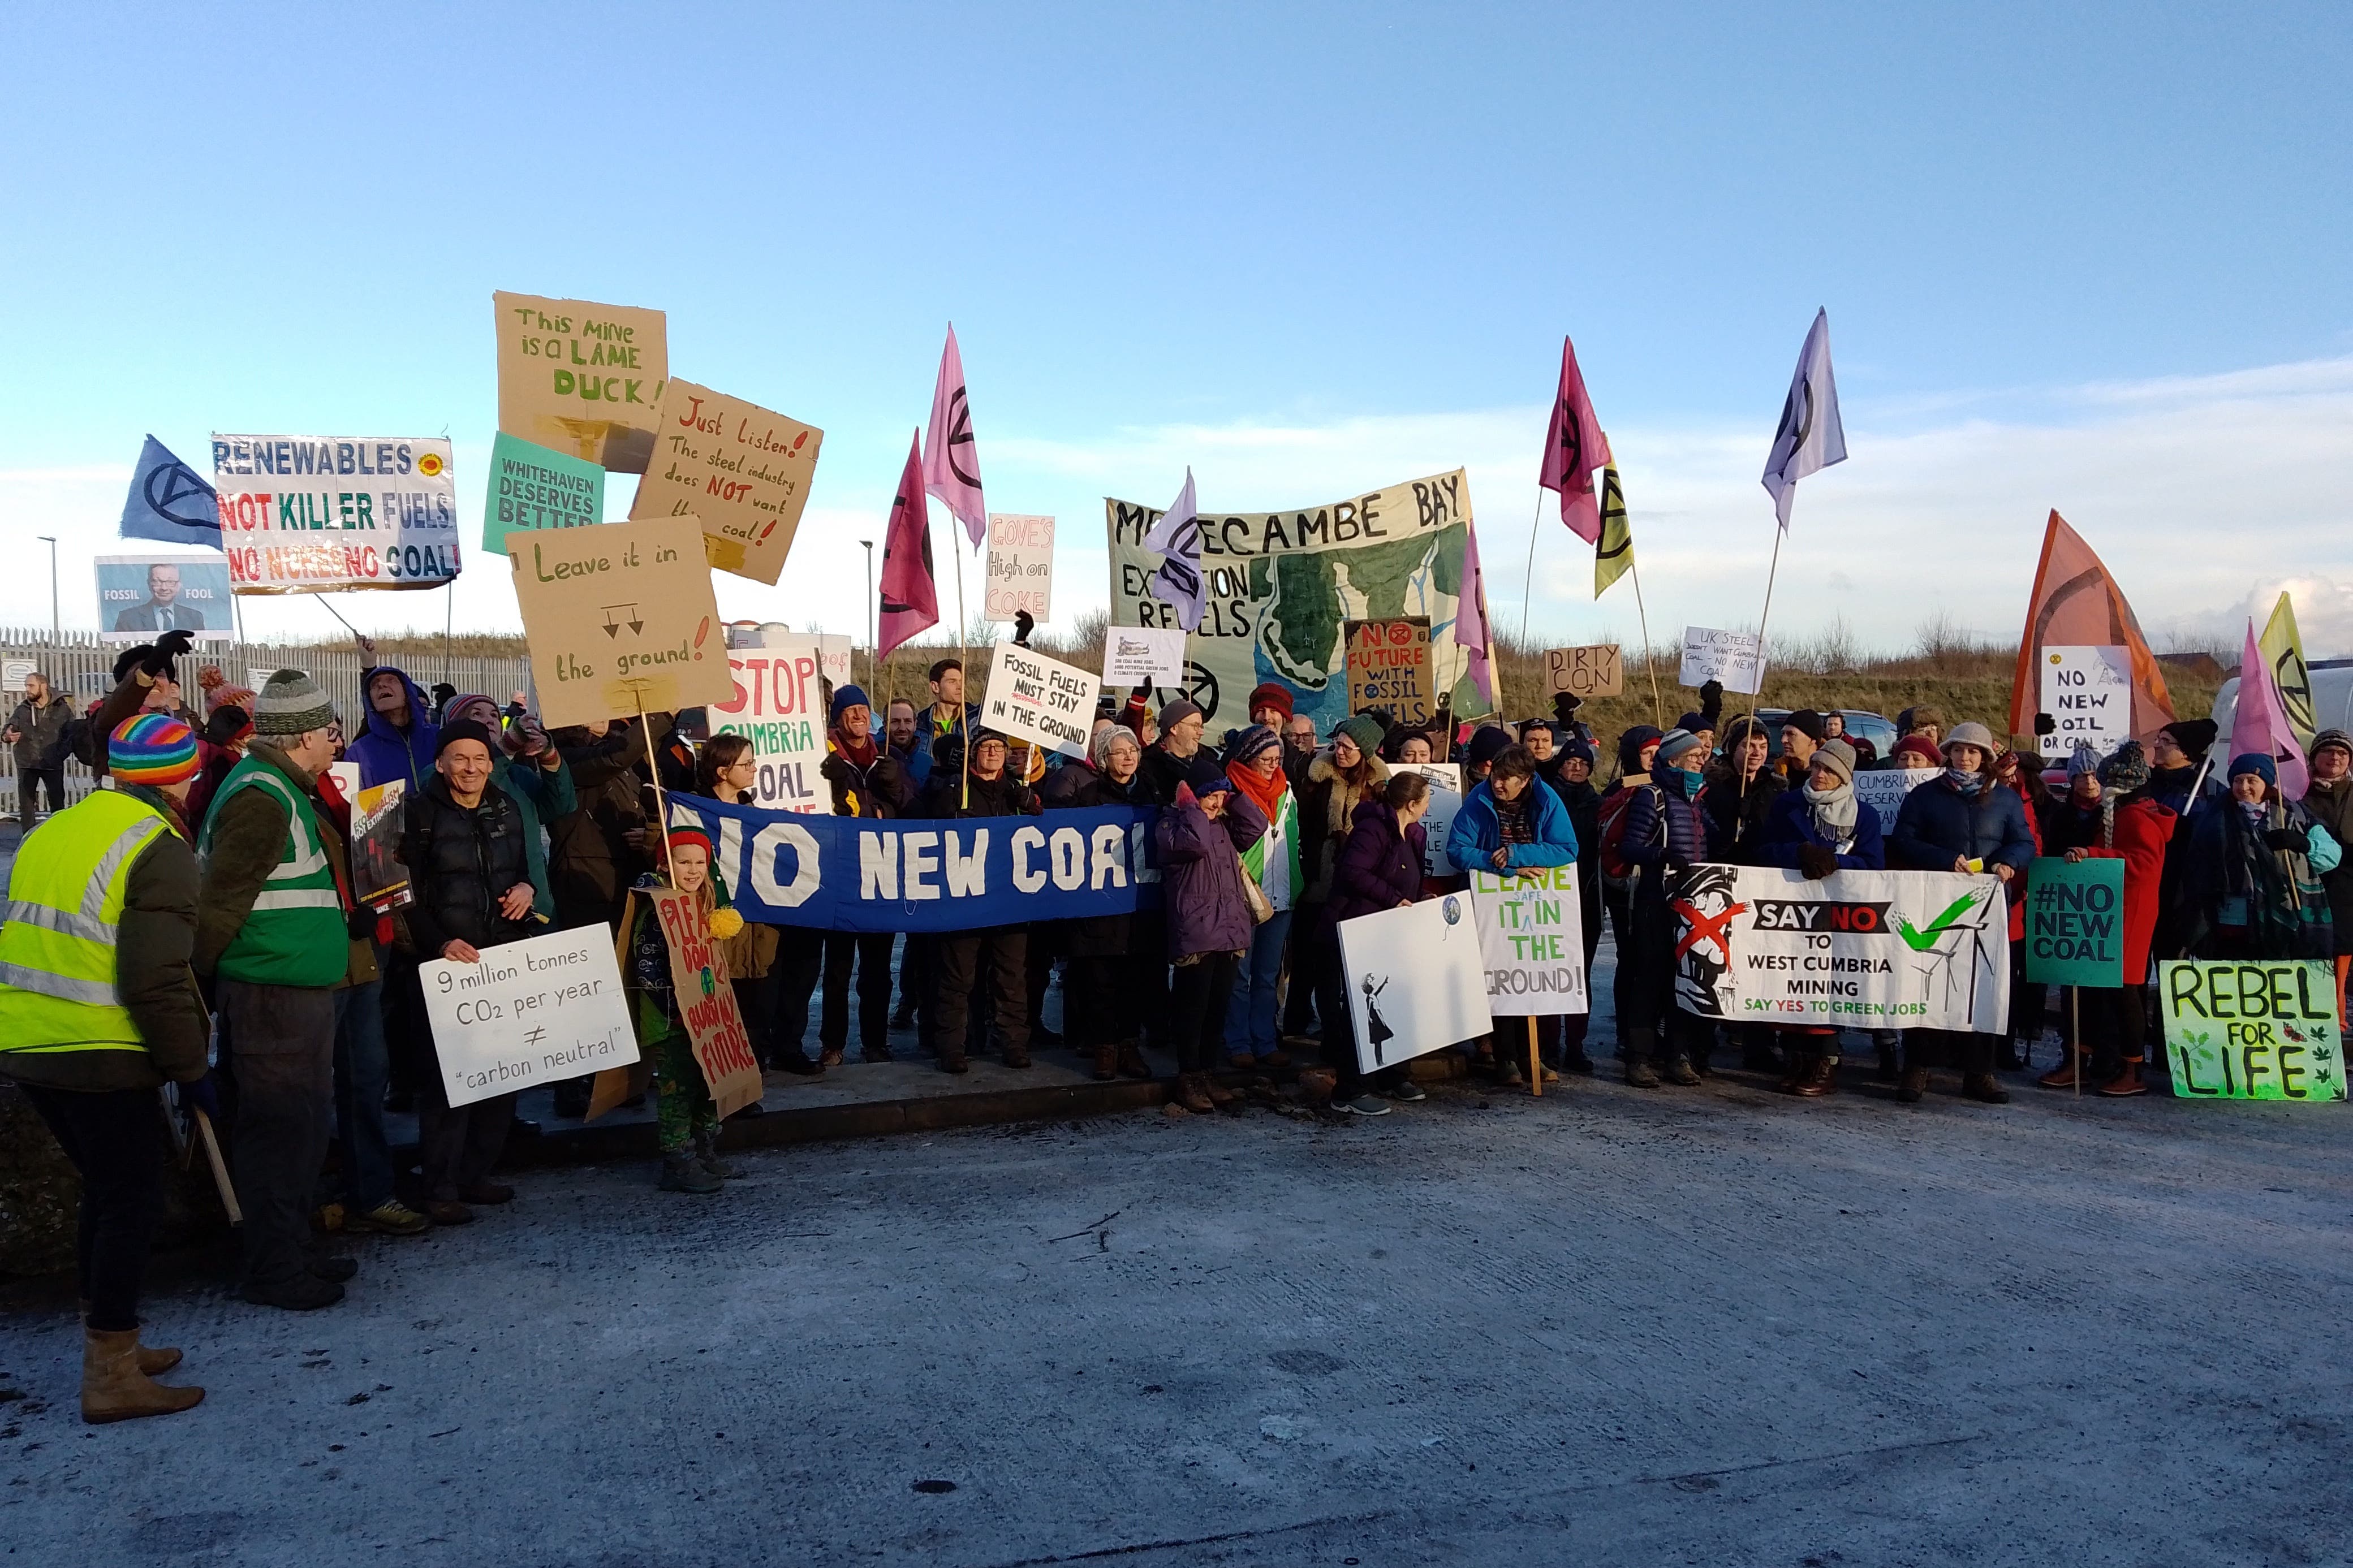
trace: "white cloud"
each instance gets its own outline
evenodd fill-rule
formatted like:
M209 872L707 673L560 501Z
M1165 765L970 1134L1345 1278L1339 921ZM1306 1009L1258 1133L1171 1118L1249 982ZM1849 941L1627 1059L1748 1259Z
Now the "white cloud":
M2236 642L2245 619L2289 587L2313 658L2353 652L2353 540L2344 525L2353 489L2353 358L2135 383L1985 391L1845 406L1851 461L1802 485L1774 595L1773 626L1800 636L1842 619L1864 646L1901 649L1933 615L2000 638L2017 635L2047 513L2055 506L2104 556L2151 633ZM1470 470L1494 619L1516 628L1546 409L1536 406L1311 422L1267 420L1117 429L1084 441L982 434L990 492L999 509L1051 512L1062 520L1055 586L1058 623L1106 602L1101 497L1166 502L1192 465L1207 508L1304 504L1459 466ZM1757 481L1774 410L1747 428L1620 426L1611 431L1631 507L1652 637L1666 641L1685 624L1739 626L1757 621L1773 540L1770 504ZM114 537L128 466L0 471L0 550L17 570L0 575L0 625L47 625L45 532L58 533L66 624L94 625L89 556L122 549ZM878 546L897 465L871 473L828 472L776 589L720 576L722 613L865 635L865 538ZM1635 636L1635 606L1627 584L1592 604L1589 551L1563 530L1547 504L1537 534L1533 632L1560 641ZM495 557L475 556L455 595L459 626L515 629L513 597ZM335 605L364 627L438 629L446 603L438 594L341 595ZM245 604L249 632L314 635L337 629L322 607L295 599ZM953 618L948 531L944 518L934 537ZM459 472L480 473L488 444L460 444ZM980 573L965 551L967 606L977 610ZM627 506L626 482L607 502L616 514Z

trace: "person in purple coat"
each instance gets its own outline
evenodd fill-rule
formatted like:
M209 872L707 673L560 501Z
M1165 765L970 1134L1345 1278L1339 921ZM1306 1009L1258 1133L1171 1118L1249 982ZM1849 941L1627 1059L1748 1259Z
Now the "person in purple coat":
M1236 1098L1211 1079L1209 1070L1222 1048L1224 1024L1240 955L1250 946L1255 922L1241 884L1243 873L1239 851L1226 824L1233 784L1212 757L1204 752L1190 759L1172 804L1162 811L1155 834L1162 867L1167 953L1174 969L1169 987L1167 1037L1177 1058L1176 1101L1191 1111L1207 1112Z
M1353 817L1350 834L1335 862L1329 898L1317 910L1310 938L1321 944L1317 1008L1324 1023L1325 1060L1337 1075L1334 1103L1357 1115L1379 1115L1390 1110L1389 1100L1410 1101L1425 1099L1398 1063L1365 1075L1359 1069L1345 970L1339 955L1337 928L1339 921L1409 904L1421 897L1426 834L1420 821L1429 807L1429 785L1419 773L1391 775L1380 796L1359 805Z

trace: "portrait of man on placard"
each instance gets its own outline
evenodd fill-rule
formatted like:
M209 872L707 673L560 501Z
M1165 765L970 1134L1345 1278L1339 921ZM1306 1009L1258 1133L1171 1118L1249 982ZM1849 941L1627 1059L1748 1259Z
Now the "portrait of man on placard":
M97 567L101 629L109 642L146 642L170 631L185 631L209 640L230 636L227 561L116 557L99 557Z

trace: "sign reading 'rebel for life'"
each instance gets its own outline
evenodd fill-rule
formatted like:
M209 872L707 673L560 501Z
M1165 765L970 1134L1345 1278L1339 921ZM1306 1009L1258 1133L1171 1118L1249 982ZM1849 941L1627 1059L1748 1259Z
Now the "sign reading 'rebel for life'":
M2055 754L2063 761L2079 742L2087 744L2105 758L2131 736L2132 685L2129 651L2122 646L2081 645L2045 645L2042 652L2041 710L2052 717L2061 748Z

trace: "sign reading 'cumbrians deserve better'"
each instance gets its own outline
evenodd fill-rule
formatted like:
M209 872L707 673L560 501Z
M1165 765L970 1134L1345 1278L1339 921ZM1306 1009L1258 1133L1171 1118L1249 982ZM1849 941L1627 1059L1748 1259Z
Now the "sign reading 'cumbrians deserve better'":
M428 588L449 583L461 570L450 441L441 438L359 438L216 434L213 438L215 487L234 592L247 594Z

